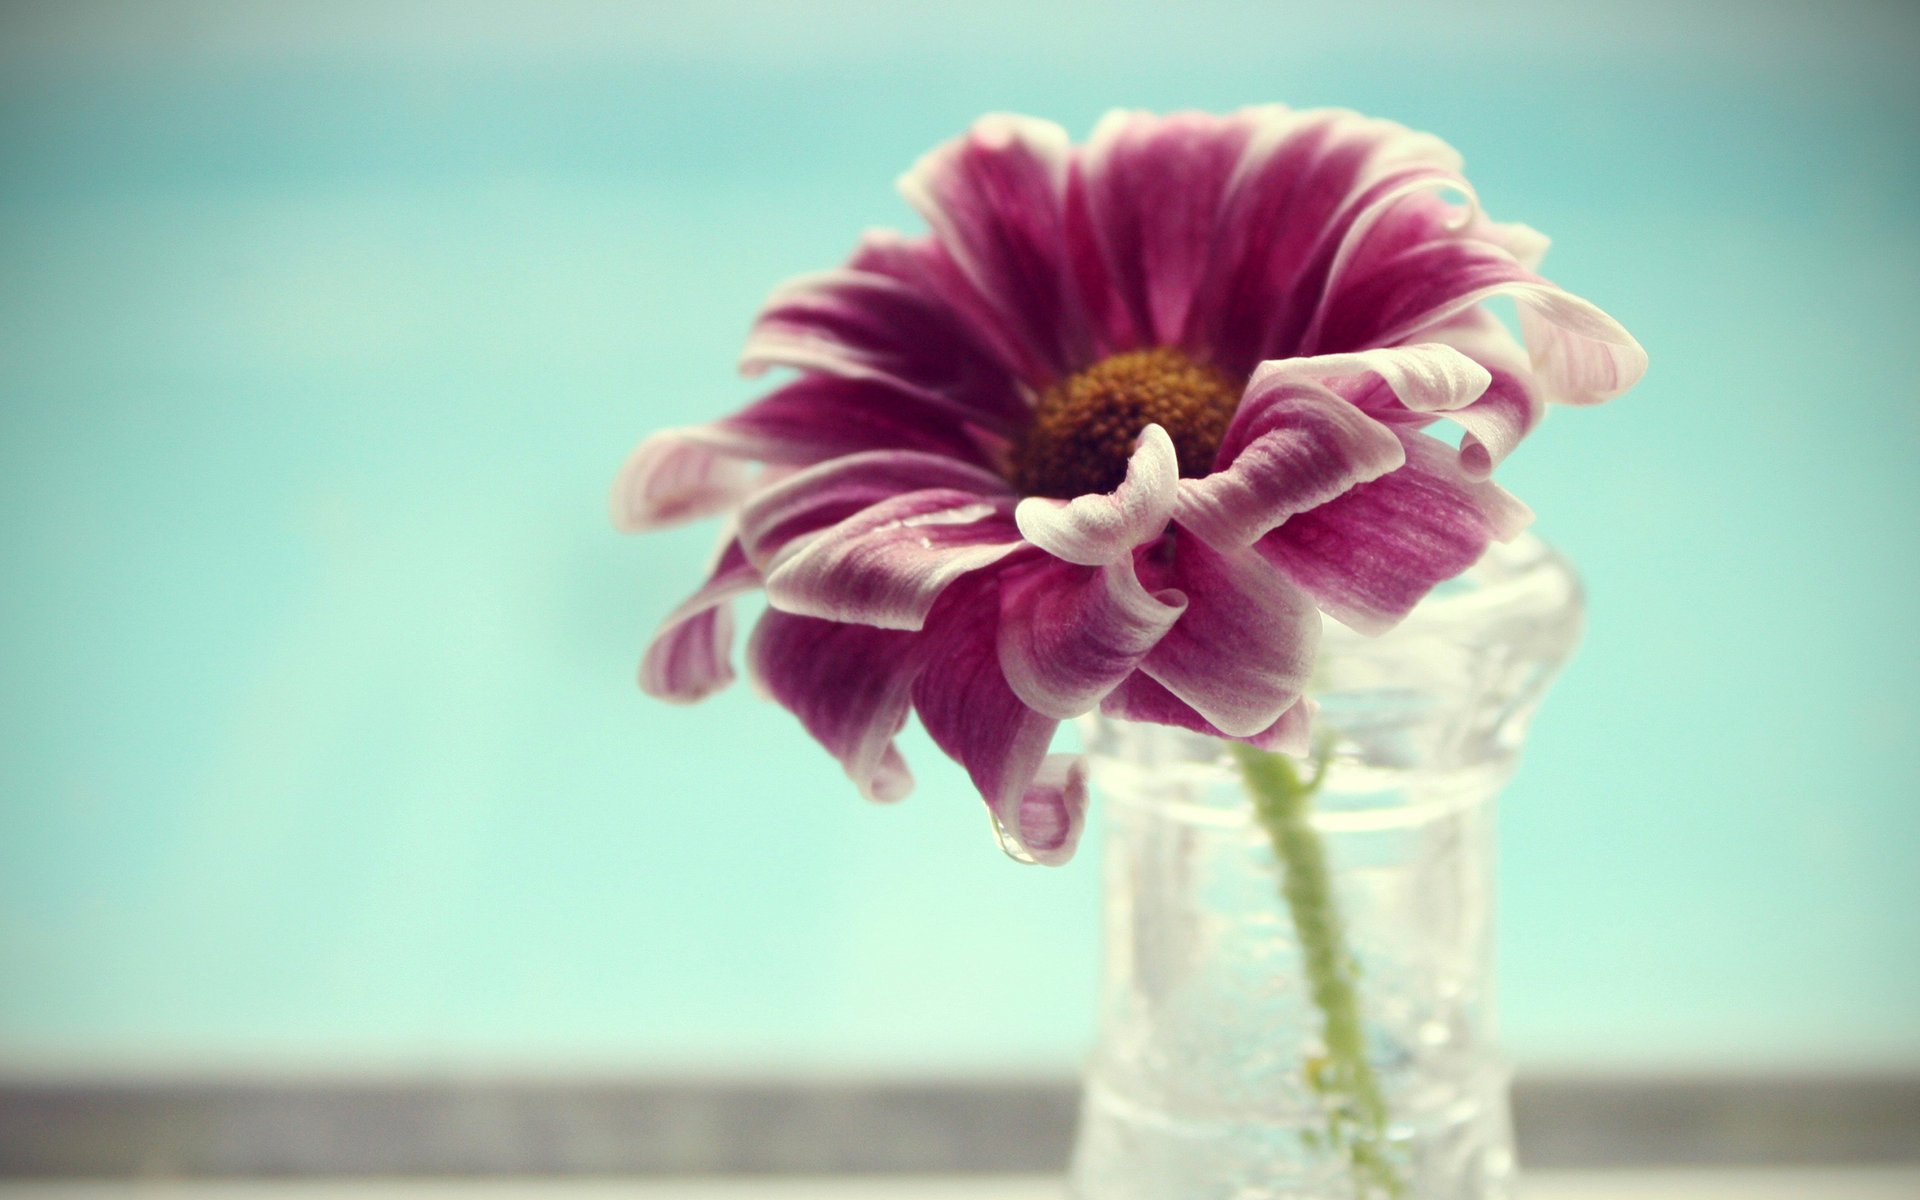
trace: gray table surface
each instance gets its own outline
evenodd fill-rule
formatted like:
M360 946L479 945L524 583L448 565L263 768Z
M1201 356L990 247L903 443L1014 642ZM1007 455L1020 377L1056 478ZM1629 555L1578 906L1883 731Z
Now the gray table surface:
M1064 1190L1056 1178L1030 1176L953 1178L868 1176L859 1178L696 1180L493 1180L103 1181L15 1182L0 1185L0 1200L450 1200L454 1196L493 1200L1064 1200ZM1688 1170L1579 1172L1541 1171L1527 1174L1519 1200L1920 1200L1920 1168L1862 1168L1858 1169Z

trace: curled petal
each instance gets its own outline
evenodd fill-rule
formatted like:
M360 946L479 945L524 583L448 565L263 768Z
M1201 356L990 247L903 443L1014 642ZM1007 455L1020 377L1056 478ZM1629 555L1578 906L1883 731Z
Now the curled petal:
M1173 726L1224 739L1229 736L1162 685L1143 673L1134 673L1102 701L1101 712L1119 719ZM1265 729L1247 736L1229 739L1247 743L1261 749L1303 757L1310 752L1312 719L1318 706L1309 698L1304 696L1288 708Z
M1248 737L1239 739L1260 749L1304 758L1311 752L1313 720L1318 708L1317 702L1304 696L1279 716L1268 728Z
M964 135L929 152L898 181L901 194L918 210L997 324L1019 375L1030 385L1042 386L1067 375L1086 361L1090 347L1068 260L1064 211L1071 149L1067 133L1054 123L1002 114L982 118Z
M1034 777L1019 798L1013 833L1020 848L1037 863L1057 866L1071 857L1081 834L1088 797L1086 760L1079 755L1051 754L1044 758Z
M1441 140L1396 124L1341 110L1296 111L1269 105L1236 114L1255 128L1220 204L1210 266L1190 308L1181 344L1199 351L1227 371L1250 371L1258 361L1296 355L1333 262L1356 226L1386 197L1415 185L1458 186L1459 156Z
M1182 539L1163 581L1188 596L1188 609L1143 661L1140 669L1230 737L1244 738L1268 729L1303 693L1311 672L1320 632L1320 618L1307 594L1252 549L1220 553L1196 538Z
M802 277L782 286L769 298L748 337L740 367L751 375L773 366L786 366L892 387L913 404L1005 430L1022 418L1025 406L1012 378L948 306L907 282L875 272L843 268Z
M727 688L734 679L731 657L734 624L731 604L713 603L684 614L677 610L656 634L643 656L639 676L640 687L649 695L676 703L694 703Z
M626 533L665 527L723 511L747 493L753 480L753 464L706 443L698 429L664 430L643 440L620 468L609 495L610 516L616 528Z
M704 585L665 618L644 655L639 676L641 687L651 696L679 703L692 703L727 687L734 677L730 657L733 626L730 599L760 586L760 574L747 559L737 538L729 533Z
M1458 349L1489 370L1489 383L1484 393L1467 406L1447 412L1446 417L1464 430L1459 449L1460 466L1469 478L1484 479L1543 418L1546 403L1525 352L1496 317L1482 309L1473 309L1427 335Z
M996 498L1011 495L1005 482L987 470L940 455L910 451L870 451L838 457L786 477L757 493L742 507L739 518L741 540L747 556L764 571L793 543L808 538L881 502L910 492L938 488Z
M1186 609L1187 597L1170 588L1151 594L1139 583L1131 557L1102 567L1079 566L1047 559L1003 578L998 645L999 661L1011 688L1025 704L1047 716L1064 719L1090 712L1113 687L1127 677Z
M1060 763L1046 770L1049 744L1059 721L1032 710L1015 695L1003 675L997 650L998 595L990 580L975 579L951 590L929 622L922 650L926 664L912 688L913 704L933 742L965 768L1005 836L1038 862L1054 864L1065 860L1076 844L1085 803L1084 776Z
M1014 515L1022 535L1035 545L1066 562L1097 566L1130 556L1134 548L1162 534L1174 511L1179 480L1177 454L1170 436L1161 426L1152 423L1141 432L1122 484L1110 494L1087 494L1068 501L1034 496L1020 501Z
M749 641L747 659L754 678L769 695L796 716L806 729L839 761L866 798L877 801L896 801L910 792L913 779L893 740L905 723L918 662L911 634L818 620L771 609L763 613Z
M954 581L1026 548L1004 504L956 489L934 488L907 493L876 503L803 542L789 543L768 566L766 584L768 603L788 612L891 629L919 630L941 593Z
M1545 408L1526 373L1496 372L1486 395L1473 405L1449 416L1464 430L1458 452L1461 469L1469 478L1483 480L1490 477L1494 469L1540 421Z
M1278 374L1255 378L1221 448L1215 472L1202 478L1179 480L1173 516L1178 525L1222 550L1244 547L1296 513L1310 509L1364 481L1382 476L1403 461L1402 445L1390 430L1329 390L1301 377Z
M1249 394L1284 394L1287 388L1318 385L1364 411L1377 416L1394 407L1420 413L1450 412L1465 407L1482 395L1491 380L1488 368L1452 344L1428 343L1314 357L1277 360L1260 365L1249 382ZM1222 448L1237 446L1247 433L1230 428Z
M1482 298L1505 293L1518 301L1520 324L1537 373L1554 384L1553 400L1573 405L1591 405L1618 396L1638 383L1649 363L1646 351L1617 321L1589 302L1542 280L1491 287Z
M1495 484L1470 477L1446 444L1415 431L1398 432L1406 447L1407 465L1313 510L1295 516L1256 544L1257 552L1310 594L1322 610L1360 633L1377 634L1396 624L1437 584L1460 573L1478 559L1492 540L1507 540L1525 528L1532 516L1525 506Z
M1595 404L1627 390L1643 375L1648 357L1640 344L1606 313L1535 274L1529 262L1543 250L1543 240L1525 228L1501 226L1428 193L1403 196L1371 229L1336 280L1330 282L1305 350L1319 352L1393 344L1413 339L1495 296L1507 295L1517 303L1532 364L1552 402Z

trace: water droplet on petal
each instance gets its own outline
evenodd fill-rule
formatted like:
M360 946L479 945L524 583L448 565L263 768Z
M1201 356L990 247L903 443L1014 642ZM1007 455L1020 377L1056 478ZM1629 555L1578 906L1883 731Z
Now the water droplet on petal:
M1016 835L1007 829L997 814L990 814L990 821L998 845L1007 856L1017 862L1028 865L1037 865L1037 860L1027 850Z

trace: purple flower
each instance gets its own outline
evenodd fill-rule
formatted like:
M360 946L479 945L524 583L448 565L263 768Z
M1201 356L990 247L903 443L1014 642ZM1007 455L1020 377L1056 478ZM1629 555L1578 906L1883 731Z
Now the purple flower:
M1047 751L1058 721L1096 710L1301 753L1312 709L1304 698L1323 613L1364 633L1389 629L1429 591L1527 524L1529 510L1486 477L1555 403L1591 404L1625 391L1644 371L1645 352L1611 317L1535 274L1546 239L1480 213L1450 148L1433 137L1350 113L1265 107L1224 115L1112 113L1079 148L1055 124L995 115L923 158L900 183L932 234L869 233L845 266L795 280L773 293L748 336L743 369L793 368L798 374L731 417L647 438L623 467L611 497L617 525L635 531L720 512L730 516L708 581L669 616L644 657L641 684L659 698L696 701L731 682L732 597L762 587L769 603L747 643L751 674L833 754L868 798L900 799L912 780L893 739L914 711L936 743L967 769L1005 833L1039 862L1062 862L1075 847L1086 797L1081 764ZM1481 304L1497 295L1517 302L1524 347ZM1442 419L1459 428L1458 448L1424 431Z

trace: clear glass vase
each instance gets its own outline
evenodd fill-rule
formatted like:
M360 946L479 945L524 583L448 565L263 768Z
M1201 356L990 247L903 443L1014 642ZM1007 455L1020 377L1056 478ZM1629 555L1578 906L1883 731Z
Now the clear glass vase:
M1324 889L1350 969L1364 1059L1385 1110L1374 1147L1385 1169L1360 1171L1342 1098L1325 1086L1331 1036L1321 996L1311 983L1274 838L1254 813L1240 768L1221 741L1170 728L1093 719L1084 732L1106 825L1106 963L1099 1043L1087 1073L1071 1188L1078 1200L1345 1200L1395 1195L1414 1200L1485 1200L1509 1196L1514 1168L1505 1067L1495 1042L1492 949L1495 796L1514 768L1535 706L1577 642L1582 624L1578 580L1563 560L1532 536L1497 547L1461 578L1441 587L1388 635L1369 639L1328 623L1315 682L1320 773L1303 821L1325 857Z

